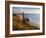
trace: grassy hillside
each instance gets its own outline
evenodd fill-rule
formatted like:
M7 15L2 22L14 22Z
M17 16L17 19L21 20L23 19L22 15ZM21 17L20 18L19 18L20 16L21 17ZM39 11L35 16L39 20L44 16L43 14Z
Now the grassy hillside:
M31 24L29 24L25 22L23 24L23 21L20 21L20 17L18 16L13 16L13 30L31 30L40 29L36 27Z

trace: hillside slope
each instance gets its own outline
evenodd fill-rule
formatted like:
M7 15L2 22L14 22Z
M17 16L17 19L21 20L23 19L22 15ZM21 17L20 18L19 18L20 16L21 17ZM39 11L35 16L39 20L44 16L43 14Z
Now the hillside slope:
M23 24L23 21L20 21L20 17L18 16L13 16L13 30L31 30L40 29L36 27L31 24L29 24L25 22Z

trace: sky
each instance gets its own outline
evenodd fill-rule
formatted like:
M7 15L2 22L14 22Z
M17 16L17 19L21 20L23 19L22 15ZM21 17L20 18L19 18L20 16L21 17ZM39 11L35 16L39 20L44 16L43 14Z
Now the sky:
M13 13L19 13L17 12L22 13L23 12L27 14L27 13L30 14L30 13L35 14L33 13L39 14L40 12L40 8L33 8L27 7L29 8L25 7L13 7Z
M39 8L33 8L27 7L29 8L25 7L13 7L13 8L18 10L23 9L27 9L32 10L30 9L35 9L39 10Z

